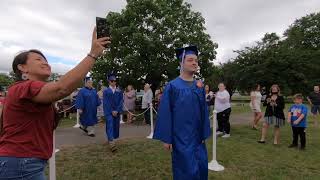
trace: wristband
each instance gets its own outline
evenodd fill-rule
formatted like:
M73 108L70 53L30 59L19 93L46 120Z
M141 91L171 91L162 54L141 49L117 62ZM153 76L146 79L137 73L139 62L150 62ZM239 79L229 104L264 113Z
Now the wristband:
M86 55L94 59L94 60L98 60L96 59L98 58L93 55L89 53L89 54Z

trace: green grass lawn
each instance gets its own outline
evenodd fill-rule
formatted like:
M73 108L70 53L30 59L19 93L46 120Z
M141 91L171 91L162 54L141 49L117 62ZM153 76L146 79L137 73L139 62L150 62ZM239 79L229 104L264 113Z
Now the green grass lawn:
M277 146L273 146L271 137L272 129L270 129L267 144L259 144L256 142L260 136L260 132L252 130L245 126L234 126L231 133L232 137L228 139L218 139L218 160L226 169L222 172L209 172L209 179L229 180L234 180L241 179L245 180L250 179L282 179L294 180L297 179L320 179L320 128L314 128L312 127L307 129L307 149L303 151L287 148L291 141L291 130L289 126L281 128L281 145ZM161 142L145 139L131 139L119 141L119 150L117 154L110 153L106 145L95 144L88 146L79 146L64 148L57 154L57 168L58 180L125 180L146 180L161 179L165 180L172 179L171 168L171 158L170 153L163 150ZM209 155L209 162L211 158L211 139L207 142Z

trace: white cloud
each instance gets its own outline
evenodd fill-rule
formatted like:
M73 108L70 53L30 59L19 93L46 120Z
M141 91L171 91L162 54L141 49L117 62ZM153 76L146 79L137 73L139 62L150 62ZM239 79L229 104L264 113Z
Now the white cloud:
M243 0L239 1L235 0L204 0L200 1L192 0L187 1L191 2L194 10L201 12L206 21L206 26L209 33L219 45L217 58L220 62L224 62L228 60L228 57L233 57L233 50L236 50L244 46L244 44L249 44L262 38L265 33L275 32L280 36L288 26L294 22L294 20L310 13L319 12L320 8L320 0L280 0L282 1L274 0L265 1L261 0Z
M30 0L2 0L0 4L1 9L0 14L1 19L0 28L0 71L6 71L11 70L11 65L14 55L19 51L27 49L38 49L47 54L69 60L71 64L79 62L87 54L90 49L92 31L95 24L95 16L105 16L110 11L120 11L125 5L125 0L97 0L93 1L81 0L74 0L66 1L60 0L52 1ZM62 74L72 67L70 65L54 64L53 67L61 67L64 71L60 71Z
M74 66L72 65L68 65L61 63L52 63L50 64L51 66L52 72L56 73L63 74L68 71L72 69Z

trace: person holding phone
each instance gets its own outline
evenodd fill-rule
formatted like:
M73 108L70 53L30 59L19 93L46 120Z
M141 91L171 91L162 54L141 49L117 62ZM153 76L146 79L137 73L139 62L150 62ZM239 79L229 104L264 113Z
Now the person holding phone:
M75 67L55 82L46 82L51 74L51 67L42 52L34 49L21 52L14 58L12 67L16 77L16 82L9 87L7 96L3 111L2 127L0 137L0 179L31 179L44 180L47 161L51 156L53 152L53 130L57 127L59 122L56 118L53 103L71 94L79 85L93 66L98 58L103 52L105 48L104 45L111 43L109 37L105 37L97 39L96 33L96 29L94 29L92 37L91 49L86 57Z
M261 139L257 142L260 143L265 143L265 139L267 134L268 129L270 125L274 125L274 140L273 144L278 146L280 139L280 127L284 126L285 124L285 117L284 112L285 104L283 96L281 96L279 87L277 84L273 84L270 89L270 93L266 98L265 103L264 101L263 105L266 106L265 116L265 121L264 121L262 130Z

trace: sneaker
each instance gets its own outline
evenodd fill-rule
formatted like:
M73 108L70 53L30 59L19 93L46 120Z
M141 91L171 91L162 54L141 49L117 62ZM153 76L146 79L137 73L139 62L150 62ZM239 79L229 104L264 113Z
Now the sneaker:
M110 143L109 141L109 144L111 152L116 152L117 150L117 148L115 142L111 141Z
M230 136L230 134L225 134L221 137L224 138L229 138Z
M95 137L95 134L88 134L88 136L93 137Z
M88 130L82 126L79 127L79 128L86 133L88 133Z
M218 131L217 130L216 135L220 135L224 133L219 131Z
M297 145L293 144L292 144L287 147L289 148L297 148Z
M261 144L265 144L267 142L260 140L258 141L257 142Z

